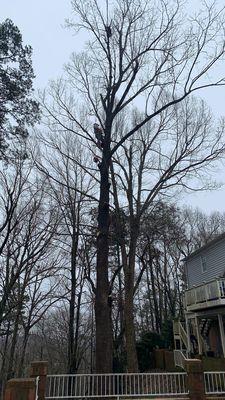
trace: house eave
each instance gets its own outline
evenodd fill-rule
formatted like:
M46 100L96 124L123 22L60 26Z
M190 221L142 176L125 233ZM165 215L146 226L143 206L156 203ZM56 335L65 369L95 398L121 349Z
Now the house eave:
M199 248L192 253L186 257L182 259L182 261L186 262L197 255L214 245L221 241L225 240L225 232L219 235L214 239L207 243L203 246Z

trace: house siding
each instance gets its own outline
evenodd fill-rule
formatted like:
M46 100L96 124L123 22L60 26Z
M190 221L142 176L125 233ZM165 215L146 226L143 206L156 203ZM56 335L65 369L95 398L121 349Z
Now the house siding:
M206 249L204 249L186 261L186 267L188 282L188 287L191 288L195 285L195 286L214 279L217 277L221 277L224 276L225 270L225 239L222 240L214 244ZM206 257L207 269L204 273L202 270L201 257Z

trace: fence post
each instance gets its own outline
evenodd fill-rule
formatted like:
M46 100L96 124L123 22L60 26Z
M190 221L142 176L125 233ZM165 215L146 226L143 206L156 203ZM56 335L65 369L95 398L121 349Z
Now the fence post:
M36 394L36 380L34 379L10 379L6 384L6 385L3 398L5 400L35 400Z
M189 359L191 360L186 360L185 364L186 368L185 367L188 377L188 385L190 400L205 400L206 398L205 394L204 377L202 361L197 359L192 359L194 360Z
M31 378L35 378L39 377L38 388L38 400L45 400L46 384L47 373L48 367L48 362L44 361L36 361L31 363L30 372L30 376Z

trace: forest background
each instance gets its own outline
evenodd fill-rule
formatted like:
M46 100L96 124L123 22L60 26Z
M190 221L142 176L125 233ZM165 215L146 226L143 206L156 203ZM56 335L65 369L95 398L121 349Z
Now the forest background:
M96 367L96 347L95 338L96 298L99 292L96 282L96 257L102 254L97 217L99 210L99 186L102 175L101 152L106 142L99 144L92 123L97 122L105 140L106 126L99 105L102 86L93 79L90 93L87 77L97 71L110 71L96 52L95 65L82 55L77 58L73 54L62 78L51 82L47 90L40 95L42 125L31 131L27 141L10 142L7 159L2 156L1 181L1 313L1 372L2 382L13 376L23 376L31 359L48 359L51 372L93 372ZM223 231L225 215L221 212L214 212L210 215L187 207L178 207L175 202L183 193L195 188L202 190L214 186L214 181L208 179L223 159L224 150L223 121L216 121L205 103L196 97L184 98L182 104L177 106L177 94L171 99L169 89L177 84L177 78L169 83L170 71L187 60L194 60L196 55L186 53L175 62L161 57L155 65L154 86L149 79L146 88L151 91L153 112L172 101L171 109L161 109L160 118L153 122L149 119L143 126L138 125L149 112L143 113L143 105L137 110L137 104L116 116L110 141L115 147L134 126L140 127L117 150L108 165L109 183L107 278L104 301L112 332L112 350L113 371L121 371L139 368L143 370L150 367L151 358L142 360L147 341L148 352L155 344L172 348L171 320L183 314L182 295L185 284L182 258ZM221 29L223 14L216 14L209 6L199 28L190 39L206 47L216 40L218 52L208 53L209 59L203 59L202 69L206 63L210 67L224 55L224 43ZM164 2L159 2L165 14L161 29L173 21L161 44L165 56L175 49L178 9L167 9ZM129 46L130 72L125 78L129 88L136 81L143 49ZM195 77L188 74L194 70L189 66L185 81L191 90L198 79L199 67ZM88 112L85 103L78 102L74 93L75 87L89 97ZM116 111L125 99L122 85L114 104ZM103 23L100 35L111 43L111 36ZM137 9L132 9L129 2L123 1L125 11L129 5L130 19L137 15ZM165 83L159 84L158 78L162 71L170 88L164 89ZM74 10L82 16L79 2L73 1ZM219 86L217 70L213 86ZM129 337L135 338L135 347L129 342ZM160 87L160 92L152 93L152 88ZM203 44L203 32L209 34ZM139 84L146 86L142 75Z

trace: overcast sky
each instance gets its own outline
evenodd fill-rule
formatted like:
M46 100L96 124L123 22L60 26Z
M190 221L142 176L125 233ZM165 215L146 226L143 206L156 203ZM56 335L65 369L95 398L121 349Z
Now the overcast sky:
M68 60L72 51L79 51L82 46L82 42L75 37L70 30L64 28L65 20L71 16L70 0L0 0L0 20L2 21L6 18L10 18L19 28L23 36L24 43L29 44L33 47L33 63L36 76L35 87L43 89L47 85L49 80L59 77L63 72L63 66ZM218 191L206 192L199 194L186 195L183 199L187 205L197 206L207 212L217 210L225 212L225 186ZM200 93L210 106L217 117L225 116L225 88L214 88ZM222 168L215 172L215 179L225 182L225 165L224 172ZM225 7L225 0L219 0L218 4ZM193 1L195 5L199 0L189 0L190 5ZM220 66L225 70L224 66Z

